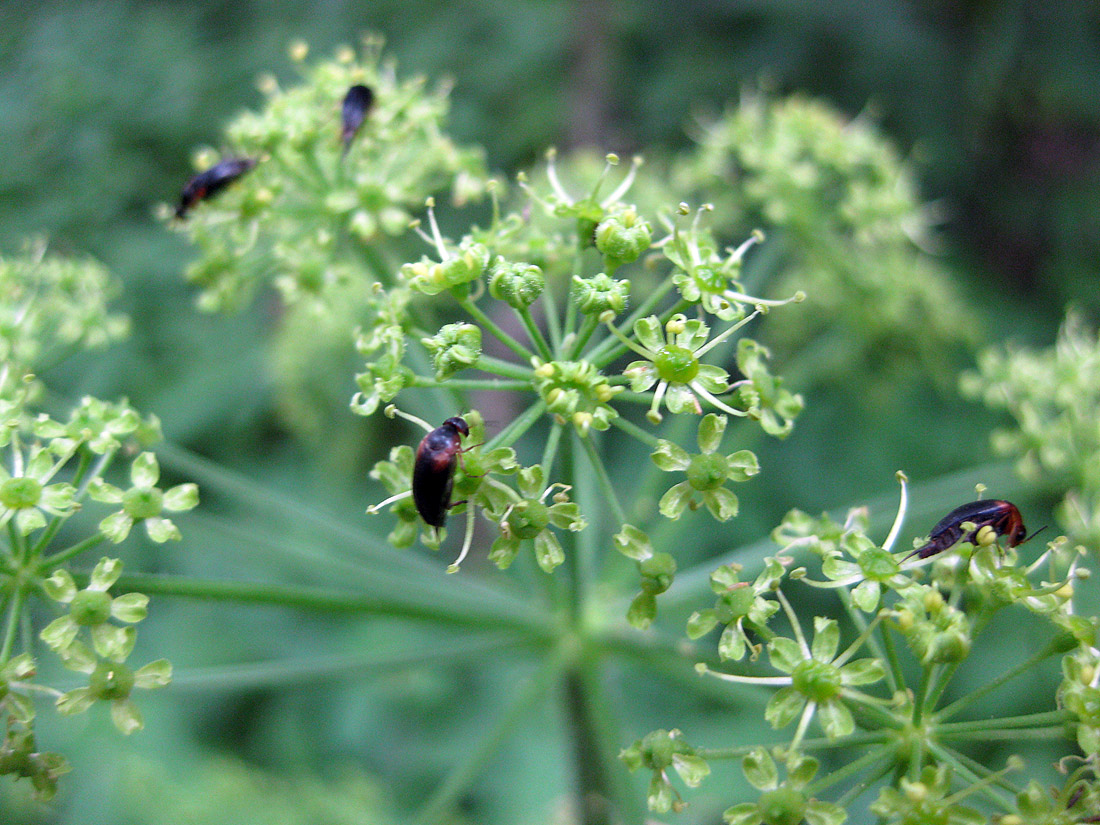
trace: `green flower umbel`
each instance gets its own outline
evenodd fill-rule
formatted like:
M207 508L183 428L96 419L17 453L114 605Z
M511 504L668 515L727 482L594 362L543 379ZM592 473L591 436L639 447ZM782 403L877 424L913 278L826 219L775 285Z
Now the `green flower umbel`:
M841 825L848 816L842 807L835 804L810 798L804 790L816 774L819 767L819 760L793 752L786 759L787 778L780 781L778 768L772 756L762 747L757 747L743 758L742 767L746 780L761 792L757 801L738 804L723 812L723 820L730 825L798 825L804 822L810 825Z

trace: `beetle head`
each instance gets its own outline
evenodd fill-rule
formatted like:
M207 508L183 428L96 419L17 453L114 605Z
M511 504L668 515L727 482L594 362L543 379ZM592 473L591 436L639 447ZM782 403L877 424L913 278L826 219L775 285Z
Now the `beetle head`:
M469 436L469 427L466 421L462 417L456 416L450 418L443 422L445 425L449 425L462 434L464 437Z

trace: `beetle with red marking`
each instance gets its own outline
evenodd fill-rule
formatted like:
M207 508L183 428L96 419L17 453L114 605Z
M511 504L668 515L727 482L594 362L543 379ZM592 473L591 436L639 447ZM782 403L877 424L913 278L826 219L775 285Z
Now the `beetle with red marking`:
M257 160L250 158L229 158L223 160L206 170L192 177L183 188L178 206L175 214L178 219L183 219L189 210L199 202L213 197L257 165Z
M469 436L469 427L464 418L456 416L445 420L442 425L428 433L421 441L415 455L411 488L415 505L421 517L429 525L440 529L444 526L447 512L450 508L463 502L451 503L454 477L460 454L465 451L461 446L461 438Z
M929 541L905 557L903 561L916 556L922 559L938 554L961 542L973 542L978 532L987 525L998 538L1004 537L1008 547L1016 547L1040 532L1043 528L1028 536L1020 511L1013 503L1002 500L978 500L961 506L953 510L937 523L929 533ZM969 523L975 526L972 530L967 530L962 526Z

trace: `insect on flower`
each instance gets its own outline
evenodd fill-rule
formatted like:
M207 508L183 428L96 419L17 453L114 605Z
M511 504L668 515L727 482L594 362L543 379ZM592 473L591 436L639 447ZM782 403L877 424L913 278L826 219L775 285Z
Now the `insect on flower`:
M447 512L454 505L450 502L454 480L454 476L460 453L464 451L461 446L461 437L469 436L469 428L465 419L456 416L448 419L439 427L428 433L421 441L416 451L411 488L415 505L420 515L428 525L438 528L443 527Z
M352 140L364 121L373 103L374 93L368 86L356 84L350 87L344 97L342 104L342 126L341 137L343 142L345 155L350 145Z
M178 206L175 213L176 217L182 219L190 209L200 201L211 198L254 167L258 161L251 158L229 158L221 161L210 168L192 177L183 188Z
M903 561L915 556L923 559L938 554L962 541L971 541L983 527L990 527L997 537L1004 536L1009 547L1016 547L1039 532L1028 535L1018 508L1010 502L1001 500L979 500L961 506L953 510L936 524L930 532L928 542L905 557ZM974 530L966 531L962 526L966 523L974 524Z

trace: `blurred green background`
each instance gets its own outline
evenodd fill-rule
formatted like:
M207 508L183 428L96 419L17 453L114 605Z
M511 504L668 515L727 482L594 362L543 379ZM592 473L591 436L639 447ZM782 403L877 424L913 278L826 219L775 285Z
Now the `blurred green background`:
M268 336L280 313L270 295L232 318L201 316L181 275L189 249L152 217L155 205L176 199L196 146L219 146L220 130L234 115L261 102L255 79L264 71L291 80L287 43L303 38L318 57L372 29L383 34L401 73L454 78L452 133L457 142L484 145L491 168L509 174L541 157L544 148L592 146L622 153L683 147L697 118L718 113L746 87L807 92L853 116L870 113L916 166L924 196L941 224L935 252L965 291L980 338L1048 345L1069 302L1095 320L1100 300L1100 4L1070 0L1046 3L932 0L565 2L546 0L472 2L104 2L0 3L0 250L12 254L28 235L46 234L54 252L89 253L105 263L126 285L118 308L132 315L134 334L124 345L60 366L48 381L66 395L128 396L137 408L160 415L168 440L354 524L377 489L365 475L394 432L354 418L346 411L354 365L317 365L333 375L333 438L297 437L288 426L272 378ZM405 670L364 680L352 660L342 676L319 683L304 675L277 689L239 684L211 692L194 666L415 645L421 629L396 623L339 623L258 608L225 609L177 600L156 604L141 643L152 658L167 651L182 675L171 695L146 700L147 730L123 742L99 716L52 728L44 713L39 734L77 766L51 809L28 802L22 787L0 784L0 820L22 823L386 822L427 790L494 701L482 682L517 677L506 662L489 673L442 669ZM960 357L932 376L899 375L897 392L854 403L860 388L837 383L816 389L788 442L758 446L765 472L744 491L736 542L762 537L791 506L814 512L893 493L893 471L902 467L916 480L933 478L987 461L991 414L956 397L954 373L970 363ZM555 757L554 720L532 717L528 723L538 747L509 746L480 792L464 800L468 821L547 822L567 782ZM266 568L262 548L248 550L250 529L268 529L265 515L204 488L204 509L222 521L180 520L188 541L169 560L139 546L124 551L127 565L219 577L235 566L276 580L294 571ZM706 704L644 686L633 696L635 735L695 714L739 725L727 697ZM288 530L329 541L318 525L284 514ZM728 802L723 779L711 779L701 795ZM355 442L356 483L339 472ZM451 702L464 705L454 719L438 713ZM238 536L218 532L231 517Z

